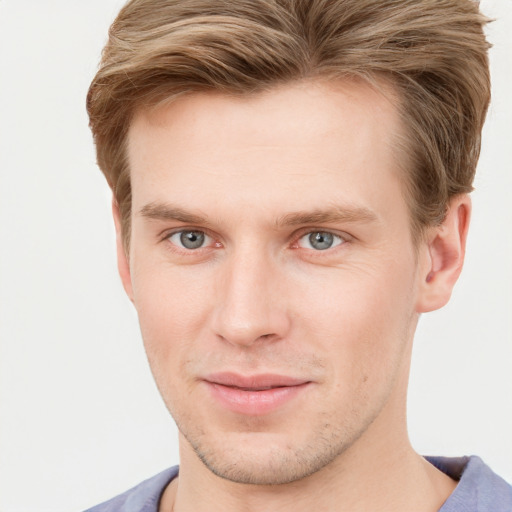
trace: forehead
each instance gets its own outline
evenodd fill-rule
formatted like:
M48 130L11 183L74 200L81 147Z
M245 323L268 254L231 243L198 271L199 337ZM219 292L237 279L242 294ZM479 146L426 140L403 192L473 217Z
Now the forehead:
M216 136L219 140L228 132L228 127L238 124L238 141L244 145L248 142L247 135L256 142L272 144L278 131L282 135L289 134L294 141L304 139L309 141L313 132L320 134L345 125L346 131L353 131L355 123L360 130L371 127L389 134L388 126L383 126L383 121L398 130L400 124L395 105L397 101L392 85L382 80L371 84L355 78L335 81L313 80L303 80L277 86L259 93L242 95L230 95L217 92L196 92L169 98L155 107L142 108L136 111L129 130L129 146L132 150L136 144L135 138L144 132L163 130L176 132L174 136L188 139L192 136L197 140L213 140ZM226 130L214 133L210 129L222 123ZM233 137L229 142L233 146L237 141ZM226 125L228 118L230 126Z
M374 202L378 197L382 201L382 186L395 187L400 176L393 144L401 128L391 89L384 84L378 90L361 81L348 81L336 82L304 81L277 87L269 91L242 97L236 97L214 93L195 93L158 107L137 112L130 128L128 140L128 156L130 164L134 211L149 200L164 201L170 199L195 206L201 197L203 205L210 197L236 196L240 206L265 203L267 208L280 207L285 195L290 207L298 206L314 195L338 202ZM236 198L230 197L233 206Z

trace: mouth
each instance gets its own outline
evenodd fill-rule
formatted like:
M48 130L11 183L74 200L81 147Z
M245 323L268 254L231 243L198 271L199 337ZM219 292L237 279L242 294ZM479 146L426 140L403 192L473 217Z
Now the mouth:
M222 408L242 415L257 416L267 414L282 408L301 394L311 385L311 381L281 375L269 374L246 376L233 373L218 373L207 376L204 380L216 404Z

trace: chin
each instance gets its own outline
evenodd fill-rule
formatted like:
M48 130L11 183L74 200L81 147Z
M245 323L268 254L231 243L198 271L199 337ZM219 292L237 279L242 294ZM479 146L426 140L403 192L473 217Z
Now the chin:
M210 471L217 476L235 483L254 485L281 485L299 481L319 471L334 461L346 449L346 444L337 436L316 436L308 442L294 444L288 435L282 440L273 435L258 433L251 433L240 436L226 436L220 443L208 442L203 439L187 440L197 456Z

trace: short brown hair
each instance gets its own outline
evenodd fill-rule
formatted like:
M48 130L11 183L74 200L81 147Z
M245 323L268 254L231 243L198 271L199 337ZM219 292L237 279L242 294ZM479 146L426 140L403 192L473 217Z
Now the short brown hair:
M471 191L480 145L480 135L490 97L490 85L486 41L482 29L488 20L479 11L477 1L471 0L130 0L111 26L99 69L88 91L87 107L97 152L98 163L113 191L121 212L124 240L128 245L131 208L131 186L126 151L127 133L135 110L190 92L214 90L228 94L251 94L284 83L305 78L334 79L356 77L374 82L383 78L392 84L399 99L409 163L406 175L406 196L411 212L414 230L442 222L450 197Z

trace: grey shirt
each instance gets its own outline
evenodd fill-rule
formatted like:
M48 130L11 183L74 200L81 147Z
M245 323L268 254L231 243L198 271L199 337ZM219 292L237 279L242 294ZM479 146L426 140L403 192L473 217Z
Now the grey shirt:
M437 457L425 457L429 462L448 475L459 482L456 488L438 512L512 512L512 486L497 475L477 456L457 458ZM141 483L135 487L116 497L104 503L89 509L84 512L158 512L160 498L168 483L178 475L179 466L174 466Z

